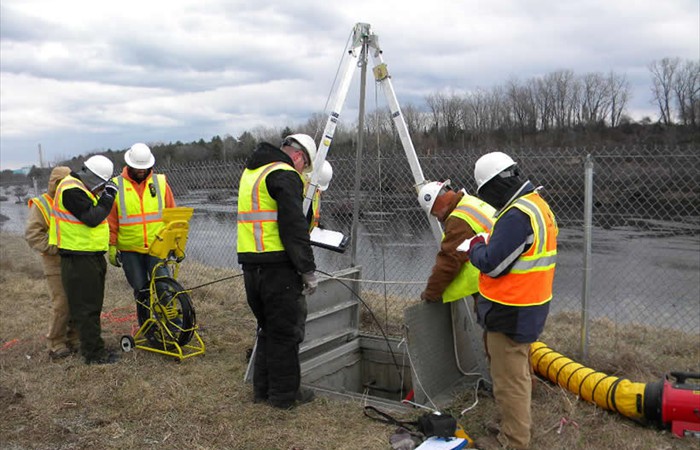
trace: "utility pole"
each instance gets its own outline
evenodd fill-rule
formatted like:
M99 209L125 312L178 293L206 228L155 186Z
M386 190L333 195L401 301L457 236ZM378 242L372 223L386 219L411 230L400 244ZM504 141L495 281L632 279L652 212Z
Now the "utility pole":
M39 163L39 167L42 168L44 168L44 164L43 155L41 144L38 144Z

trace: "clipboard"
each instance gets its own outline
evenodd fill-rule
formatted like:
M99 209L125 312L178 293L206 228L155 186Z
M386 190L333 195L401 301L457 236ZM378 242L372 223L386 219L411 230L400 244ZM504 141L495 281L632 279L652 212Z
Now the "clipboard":
M350 241L350 237L340 232L314 227L310 234L311 245L317 246L323 248L340 253L344 253Z

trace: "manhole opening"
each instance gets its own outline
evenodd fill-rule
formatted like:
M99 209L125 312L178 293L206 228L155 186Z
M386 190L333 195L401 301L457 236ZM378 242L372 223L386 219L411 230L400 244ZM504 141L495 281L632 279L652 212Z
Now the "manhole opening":
M398 348L399 340L364 335L359 335L358 337L329 351L302 362L302 379L305 384L324 391L353 397L357 395L370 400L375 399L399 403L408 397L412 390L411 371L407 356L403 350Z

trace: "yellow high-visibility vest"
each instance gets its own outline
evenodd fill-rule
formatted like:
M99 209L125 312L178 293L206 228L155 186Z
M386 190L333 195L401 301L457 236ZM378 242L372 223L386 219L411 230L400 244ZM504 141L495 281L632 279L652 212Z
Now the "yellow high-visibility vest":
M85 186L79 179L68 175L59 183L53 203L53 212L50 216L49 237L49 245L55 245L60 249L89 252L107 251L109 246L109 228L106 218L96 227L89 227L79 220L69 211L65 207L63 203L63 193L70 189L80 189L85 192L95 206L98 200Z
M531 306L543 304L551 300L552 296L552 289L556 263L558 229L554 215L548 205L537 192L531 192L515 201L499 215L494 226L497 226L498 220L507 211L512 208L516 208L528 215L534 234L534 240L529 249L518 257L508 273L495 278L483 273L479 276L479 291L486 299L502 304L512 306Z
M492 206L476 197L465 194L455 208L448 217L456 217L466 221L476 234L483 233L490 233L494 222L493 218L496 212ZM469 261L463 264L457 276L447 287L442 297L444 303L450 302L478 292L479 274L479 270Z
M278 209L277 202L269 194L266 183L266 178L273 170L286 170L293 171L298 174L294 168L287 163L279 162L273 162L252 170L245 169L240 180L238 198L237 229L237 252L242 253L260 253L278 251L283 251L284 247L280 238L277 217Z
M53 198L46 193L43 193L41 196L29 199L28 202L28 208L33 204L38 208L44 218L45 222L48 224L50 223L50 219L52 208Z
M117 246L119 250L141 253L148 253L150 245L155 236L164 226L162 219L162 212L165 207L166 183L166 178L164 174L155 174L151 173L145 181L145 188L140 196L132 182L121 176L116 177L112 180L118 185L118 192L116 200L119 225L117 236Z

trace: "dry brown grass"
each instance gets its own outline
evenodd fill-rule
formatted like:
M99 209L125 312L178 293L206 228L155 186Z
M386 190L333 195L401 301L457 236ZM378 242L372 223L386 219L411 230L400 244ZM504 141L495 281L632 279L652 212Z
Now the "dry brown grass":
M169 448L216 449L386 449L394 427L364 418L360 402L323 398L291 411L281 411L252 403L252 388L243 382L246 349L253 344L254 320L245 303L241 277L197 289L192 294L208 354L177 362L168 357L139 350L124 354L118 364L105 366L85 366L77 356L53 363L47 357L43 335L50 308L39 260L17 236L0 235L1 324L0 338L0 447L4 449L121 449ZM698 440L674 438L667 432L636 424L626 418L577 400L572 394L540 381L534 395L534 449L698 449ZM623 334L616 328L617 348L630 348L612 355L597 350L589 365L600 364L599 370L620 373L634 381L653 381L666 370L699 367L697 336L674 335L672 340L659 337L646 329L633 328ZM132 296L121 270L109 266L103 324L107 345L116 349L119 337L130 332L134 321ZM578 326L577 317L567 315L551 319L543 340L563 353L574 352ZM480 392L477 406L458 420L473 438L485 432L483 424L496 413L493 399ZM463 392L447 410L455 415L474 402L474 392ZM212 281L237 274L237 269L196 269L205 270ZM605 348L610 335L604 331L592 337L591 349ZM188 288L203 282L189 279L184 268L180 280ZM412 421L423 411L409 411L400 418ZM558 429L562 416L578 423ZM637 356L641 347L658 358ZM664 368L657 365L662 351Z

